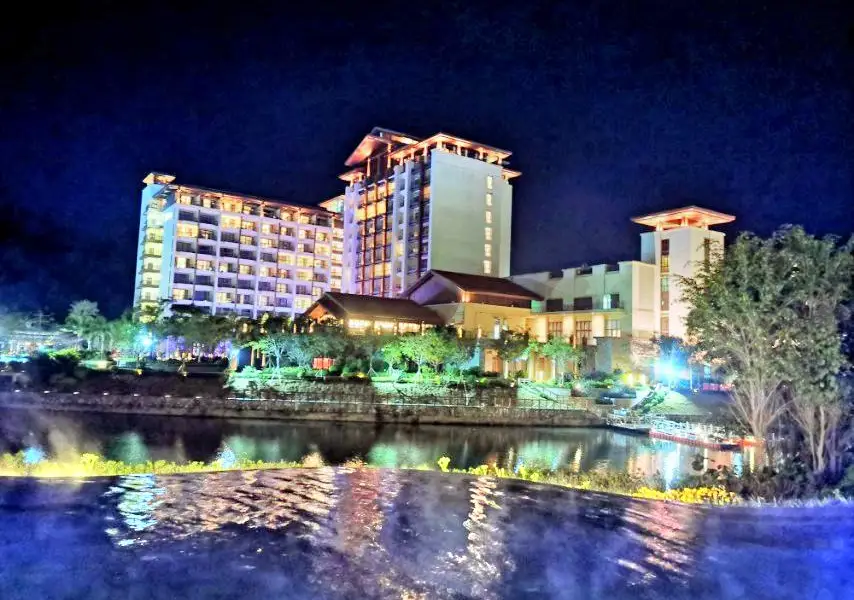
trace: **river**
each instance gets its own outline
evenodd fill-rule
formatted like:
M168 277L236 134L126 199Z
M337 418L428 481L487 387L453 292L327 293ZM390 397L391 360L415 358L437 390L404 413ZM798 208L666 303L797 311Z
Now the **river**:
M132 415L14 410L0 410L0 452L15 452L38 445L49 456L62 459L88 452L131 463L150 460L187 461L212 461L228 446L239 458L270 461L297 461L311 452L318 452L327 464L336 465L356 457L377 466L388 467L435 465L438 458L448 455L454 468L464 468L487 464L497 464L513 469L523 465L554 469L567 468L577 471L600 469L628 470L650 476L660 474L668 485L692 471L692 460L701 453L709 466L723 465L740 468L751 460L751 456L736 452L720 452L598 428L471 427L457 426L377 426L358 423L296 422L187 418Z

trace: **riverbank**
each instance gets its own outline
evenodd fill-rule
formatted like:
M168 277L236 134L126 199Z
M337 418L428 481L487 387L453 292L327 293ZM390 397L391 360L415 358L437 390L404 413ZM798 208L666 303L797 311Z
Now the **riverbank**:
M71 459L59 460L46 458L37 451L0 455L0 477L28 477L47 479L76 479L94 477L110 477L134 475L171 475L212 473L232 471L262 471L288 469L313 469L325 467L322 458L315 454L308 455L299 462L271 462L238 460L233 452L224 453L218 460L209 463L195 462L182 464L166 461L151 461L133 464L104 458L94 454L82 454ZM566 470L548 470L524 467L512 470L495 465L482 465L466 469L449 469L451 458L441 457L436 465L422 464L403 467L410 470L437 470L443 473L492 477L553 485L571 489L608 493L642 499L671 501L693 504L730 505L741 501L736 495L721 488L689 488L665 490L656 487L644 477L624 471L596 471L577 473ZM336 468L347 470L359 469L374 470L379 468L356 458Z
M398 402L366 393L362 385L356 393L335 393L328 387L320 391L301 392L285 398L266 398L254 399L186 397L63 393L22 391L0 393L0 408L49 410L162 416L299 421L355 422L380 424L563 427L586 427L604 425L604 419L587 410L560 408L527 408L511 405L502 398L488 398L485 393L471 399L472 405L464 405L466 398L453 398L455 404L442 404L440 398L412 398Z

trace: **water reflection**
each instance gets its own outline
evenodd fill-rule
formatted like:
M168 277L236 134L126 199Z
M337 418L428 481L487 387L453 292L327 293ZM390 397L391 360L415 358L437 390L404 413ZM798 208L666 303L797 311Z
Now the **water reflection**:
M622 434L605 429L565 429L405 426L376 427L368 424L342 424L263 421L236 421L143 416L66 414L0 410L0 451L17 451L27 447L41 447L52 457L68 457L84 452L94 452L110 458L132 463L156 460L209 462L218 459L226 449L236 460L297 461L311 452L318 452L328 464L340 464L350 458L361 457L375 466L390 467L434 465L441 456L452 457L451 467L463 468L486 464L498 464L509 469L517 469L523 466L580 471L605 468L635 471L648 475L660 473L667 483L672 483L682 474L692 472L691 464L699 453L708 467L723 465L738 468L753 461L749 455L697 448L672 442Z
M649 502L515 481L441 474L435 472L323 468L165 476L135 476L70 483L12 479L0 480L0 549L4 558L0 597L54 597L58 588L68 597L392 598L657 598L701 600L735 597L812 598L846 598L852 582L849 547L854 535L854 513L845 506L804 509L748 508L713 509Z

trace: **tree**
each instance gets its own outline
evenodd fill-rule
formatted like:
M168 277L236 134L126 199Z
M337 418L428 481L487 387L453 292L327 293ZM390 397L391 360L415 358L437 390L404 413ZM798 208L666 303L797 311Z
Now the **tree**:
M352 341L355 351L360 352L367 359L368 365L368 375L374 375L375 373L373 366L374 361L378 355L382 355L384 360L389 363L389 367L393 369L392 365L385 357L385 347L397 338L391 334L384 333L369 329L362 335L352 337Z
M827 471L836 477L841 469L840 422L844 418L845 406L840 387L840 376L844 369L850 366L843 351L841 333L843 325L845 303L851 298L854 273L853 241L842 247L834 237L818 239L808 235L799 227L781 229L770 242L784 260L789 272L784 290L784 301L781 307L789 316L789 328L780 346L780 354L787 380L786 390L789 401L789 413L801 429L814 474L820 476Z
M842 350L841 311L846 300L851 297L854 262L851 242L841 247L835 238L816 239L797 227L785 227L767 241L748 234L740 236L723 257L701 267L697 277L683 280L684 298L692 305L687 322L689 334L697 337L700 350L713 359L719 359L723 368L733 379L733 397L736 416L759 440L765 440L770 429L784 415L788 415L802 432L806 455L815 475L819 476L829 468L838 471L840 423L845 414L839 380L848 363Z
M447 346L444 350L445 355L443 361L445 371L447 375L456 374L459 380L461 377L463 368L470 363L474 354L474 346L471 341L454 336L448 338L446 341Z
M405 367L406 357L404 351L404 336L399 336L391 339L382 346L381 351L383 358L388 365L390 373L395 379L397 375L400 375L396 372Z
M557 379L559 372L563 374L565 367L568 362L574 362L578 361L581 355L577 348L562 337L558 336L553 336L546 342L540 346L540 353L545 356L552 359L554 372Z
M87 300L80 300L71 304L68 315L65 320L65 326L80 338L87 340L87 344L91 346L93 337L103 332L105 321L100 312L97 303Z
M424 364L432 365L436 371L453 349L448 336L434 329L430 329L422 334L409 334L400 337L401 350L404 356L416 364L418 374L420 375Z
M496 351L504 366L504 377L508 378L508 365L522 357L529 349L530 341L528 332L521 332L507 329L509 330L502 330L496 346Z
M733 380L732 398L735 417L762 443L767 437L770 429L787 409L782 392L785 375L778 352L781 341L786 332L788 315L781 307L787 272L780 257L767 242L750 234L742 234L729 248L725 256L717 255L700 265L694 278L681 278L682 299L691 306L686 322L688 334L698 340L698 349L710 360L719 360L725 373Z
M283 358L287 357L293 343L293 334L285 333L269 333L252 342L252 347L263 354L273 358L277 369L281 369L281 362Z

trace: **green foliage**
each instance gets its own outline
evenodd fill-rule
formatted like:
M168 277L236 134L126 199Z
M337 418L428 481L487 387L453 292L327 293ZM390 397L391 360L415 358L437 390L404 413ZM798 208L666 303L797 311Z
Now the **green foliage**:
M725 254L701 266L695 278L682 280L683 297L692 307L687 320L689 334L698 340L698 349L705 359L717 364L732 379L735 415L757 438L766 439L770 429L785 415L795 421L804 437L812 469L817 475L827 470L840 471L839 427L844 409L837 384L846 362L841 350L839 315L844 302L852 296L852 243L840 247L835 238L816 239L797 227L787 227L768 240L748 234L741 235Z

